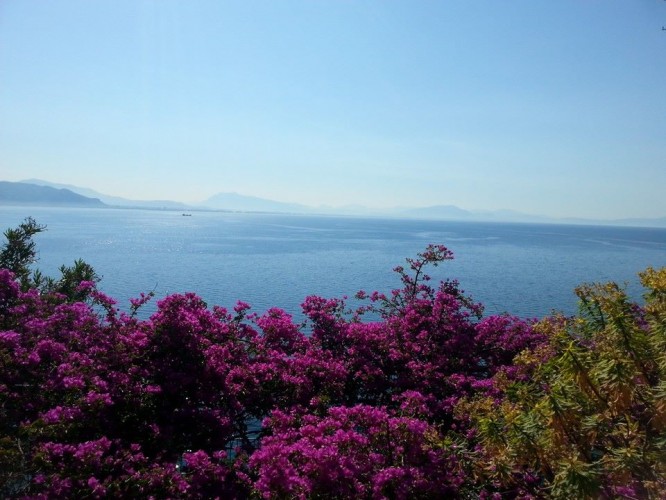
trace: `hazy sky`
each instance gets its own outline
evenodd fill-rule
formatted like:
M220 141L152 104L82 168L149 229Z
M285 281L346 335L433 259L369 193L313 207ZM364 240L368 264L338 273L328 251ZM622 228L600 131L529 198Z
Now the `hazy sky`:
M89 187L105 193L140 199L202 200L222 190L311 205L417 206L451 203L467 209L512 209L551 216L625 217L666 215L666 30L666 2L659 0L335 0L282 1L2 0L0 4L0 180L19 180L32 177Z

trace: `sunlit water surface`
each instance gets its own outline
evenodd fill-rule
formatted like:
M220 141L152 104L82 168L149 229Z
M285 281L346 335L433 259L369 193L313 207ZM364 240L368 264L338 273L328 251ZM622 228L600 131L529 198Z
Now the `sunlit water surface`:
M666 229L528 224L480 223L312 216L194 212L189 218L172 211L1 207L0 228L16 227L27 215L48 226L48 231L36 237L40 257L38 268L55 275L59 266L81 258L92 265L103 278L100 289L117 299L124 310L130 298L154 290L158 299L170 293L194 291L210 305L233 306L238 299L248 302L260 313L276 305L300 318L300 304L307 295L330 297L353 296L358 290L386 292L399 286L398 276L390 270L432 243L444 244L454 252L456 259L431 270L432 279L457 278L465 291L484 304L486 313L508 312L525 317L540 317L556 309L570 315L577 310L573 288L583 282L612 280L627 284L630 294L639 299L641 291L636 274L648 266L666 266ZM144 317L155 310L154 301L143 310Z

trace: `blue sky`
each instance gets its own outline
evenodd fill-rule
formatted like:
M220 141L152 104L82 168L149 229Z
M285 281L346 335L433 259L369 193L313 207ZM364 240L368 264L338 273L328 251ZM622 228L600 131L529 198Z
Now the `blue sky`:
M370 1L356 0L261 1L81 0L1 0L0 5L0 179L19 180L32 177L89 187L105 193L140 199L202 200L222 190L311 205L361 204L376 207L454 204L467 209L511 209L543 215L612 218L666 216L666 30L666 2L655 0L533 0Z

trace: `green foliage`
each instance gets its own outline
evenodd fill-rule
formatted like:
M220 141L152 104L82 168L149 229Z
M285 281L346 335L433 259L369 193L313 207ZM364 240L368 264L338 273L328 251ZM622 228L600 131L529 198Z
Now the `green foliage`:
M92 266L80 259L75 260L72 266L61 265L59 279L46 276L39 270L32 271L31 267L37 260L37 254L33 237L37 234L46 230L46 226L38 224L32 217L28 217L16 228L7 229L4 233L6 241L0 252L0 268L10 269L16 276L24 291L33 288L38 289L42 293L56 293L64 295L68 301L74 302L86 300L90 292L89 288L79 289L80 282L99 282L101 278L97 274Z
M543 320L535 327L547 336L548 342L536 349L524 352L515 359L518 375L508 379L497 376L496 385L504 387L502 397L486 397L464 402L458 410L468 412L478 427L478 439L484 450L483 482L493 482L499 491L529 492L533 495L560 498L591 498L608 497L665 498L666 487L666 268L655 270L650 268L639 275L646 290L644 307L631 302L623 289L613 283L580 286L576 291L581 303L581 314L575 318L553 317Z
M79 283L87 281L97 283L101 279L97 274L92 266L88 264L81 259L76 259L73 266L68 266L62 265L59 269L61 275L59 279L48 278L43 278L41 283L36 283L38 288L47 293L59 293L64 295L70 300L74 302L87 300L89 293L89 289L79 289ZM40 278L36 276L35 281Z
M0 252L0 268L5 268L10 270L15 274L24 290L27 290L32 284L30 278L31 271L30 266L37 261L35 243L33 240L33 236L45 230L47 226L39 225L32 217L28 217L16 228L7 230L3 233L7 241Z

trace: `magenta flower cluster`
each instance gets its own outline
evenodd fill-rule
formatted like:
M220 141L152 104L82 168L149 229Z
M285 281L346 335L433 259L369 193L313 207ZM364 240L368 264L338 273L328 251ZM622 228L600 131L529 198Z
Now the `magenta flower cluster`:
M69 302L61 295L21 289L10 271L0 269L0 496L41 498L164 497L211 498L314 498L436 498L462 496L476 488L468 464L460 458L474 452L467 439L475 433L471 421L453 411L460 398L476 393L493 394L493 376L504 369L509 375L515 354L544 340L525 321L505 315L481 319L481 309L450 280L432 288L424 267L453 257L443 246L429 246L417 259L408 259L408 270L397 268L403 287L388 294L358 292L367 305L350 312L343 300L308 296L301 307L307 320L302 326L283 310L272 308L260 316L240 301L231 311L218 307L210 308L194 293L171 295L158 302L156 314L142 321L134 313L151 297L143 296L131 302L130 313L124 313L89 281L79 284L89 302Z

